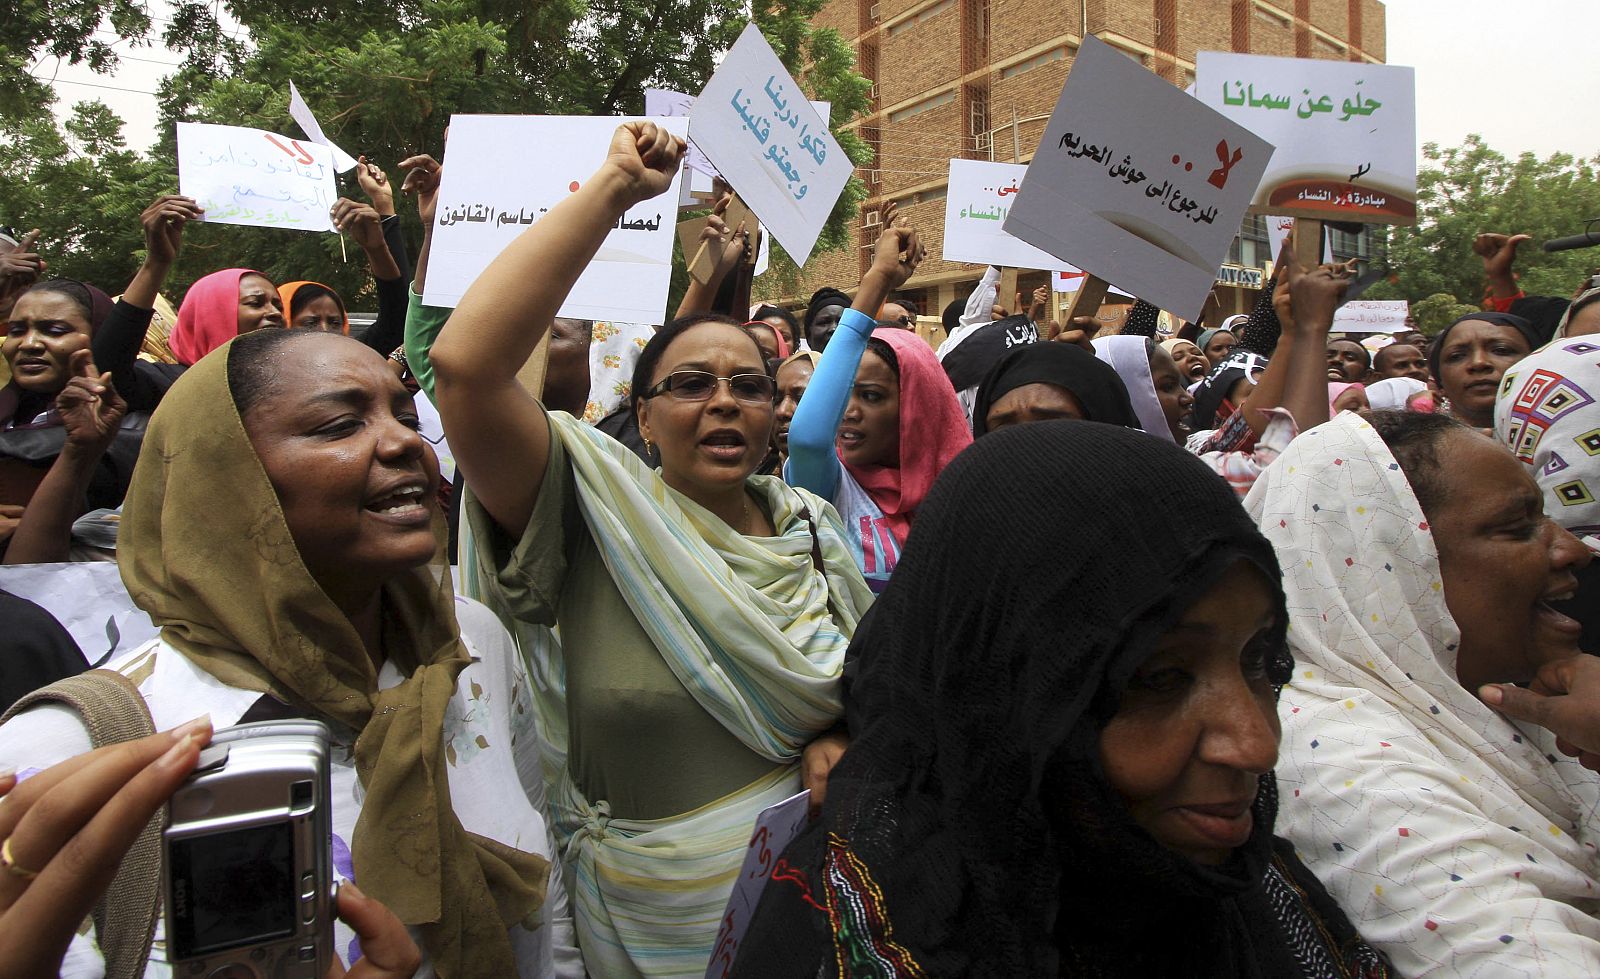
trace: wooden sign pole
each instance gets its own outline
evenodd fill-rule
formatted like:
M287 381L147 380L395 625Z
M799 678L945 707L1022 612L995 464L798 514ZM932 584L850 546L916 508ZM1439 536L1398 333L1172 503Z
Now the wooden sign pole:
M548 364L551 333L548 329L526 362L517 374L518 380L529 393L542 401Z
M1065 314L1061 327L1063 332L1076 329L1072 322L1079 317L1093 317L1104 302L1110 285L1106 280L1091 274L1086 274Z
M1323 221L1318 219L1306 219L1302 218L1295 221L1293 232L1295 262L1302 271L1308 271L1322 264L1323 245L1325 234Z

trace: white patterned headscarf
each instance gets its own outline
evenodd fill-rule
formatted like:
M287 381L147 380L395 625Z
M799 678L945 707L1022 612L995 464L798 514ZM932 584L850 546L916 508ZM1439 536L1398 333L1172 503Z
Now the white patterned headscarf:
M1279 552L1290 618L1289 640L1297 666L1279 701L1283 729L1277 771L1282 799L1279 826L1368 940L1389 954L1401 975L1444 969L1459 975L1592 975L1600 964L1600 923L1592 915L1600 891L1595 776L1538 744L1549 739L1535 729L1521 730L1479 701L1454 676L1460 632L1446 605L1439 557L1425 516L1401 468L1372 427L1357 414L1344 413L1298 437L1260 477L1244 503Z
M1393 377L1366 384L1365 389L1370 407L1375 410L1410 410L1409 399L1427 391L1429 387L1423 382L1411 377Z
M1528 466L1544 494L1546 512L1558 523L1578 536L1600 533L1600 411L1600 336L1555 340L1512 366L1504 375L1497 396L1494 415L1496 436L1510 447L1517 458Z
M1131 335L1115 335L1096 339L1092 343L1096 357L1113 368L1121 378L1128 392L1131 404L1143 430L1148 434L1174 441L1153 382L1146 337Z

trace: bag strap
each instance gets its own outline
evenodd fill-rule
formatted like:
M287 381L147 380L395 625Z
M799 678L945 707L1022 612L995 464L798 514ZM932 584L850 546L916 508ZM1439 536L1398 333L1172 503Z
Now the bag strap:
M159 911L162 862L162 833L169 809L164 803L141 831L124 858L110 886L92 913L108 979L137 979L144 974ZM156 733L147 704L133 681L114 671L99 669L57 681L23 697L0 717L0 725L30 707L50 703L66 705L81 714L94 748L138 739Z

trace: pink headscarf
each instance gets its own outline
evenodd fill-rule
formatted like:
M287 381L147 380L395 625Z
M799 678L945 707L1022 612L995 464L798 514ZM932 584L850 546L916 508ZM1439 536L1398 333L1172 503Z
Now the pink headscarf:
M894 352L899 366L899 467L844 465L883 513L896 540L903 548L914 516L938 475L972 440L970 428L950 381L930 346L916 334L899 328L878 328L872 336L887 343Z
M178 312L177 321L168 338L168 345L178 363L191 366L238 334L239 282L247 274L263 275L253 269L230 268L211 273L197 281L187 291Z

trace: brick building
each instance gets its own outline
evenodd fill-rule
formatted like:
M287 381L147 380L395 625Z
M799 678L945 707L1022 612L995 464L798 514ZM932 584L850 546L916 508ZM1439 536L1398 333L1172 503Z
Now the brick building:
M802 307L813 290L829 284L852 292L870 261L878 207L895 200L921 231L929 256L903 292L918 301L923 315L936 315L950 300L967 297L983 267L940 260L948 160L954 158L1027 162L1031 158L1084 35L1093 33L1180 87L1193 82L1196 52L1210 50L1376 62L1385 57L1385 7L1377 0L831 0L815 20L854 41L858 70L873 83L868 114L852 124L876 153L874 165L856 170L870 190L856 228L857 247L812 256L794 294L771 298ZM1249 217L1230 253L1226 279L1249 283L1270 258L1262 220ZM1246 310L1256 291L1243 285L1218 289L1227 312ZM1334 233L1335 255L1366 257L1367 237ZM1046 281L1045 274L1023 275L1018 286L1026 291Z

